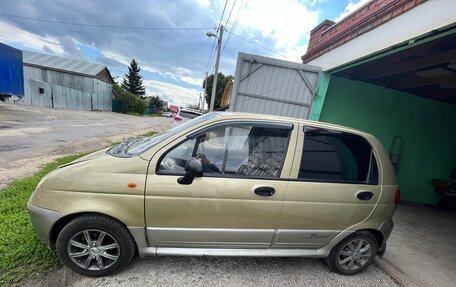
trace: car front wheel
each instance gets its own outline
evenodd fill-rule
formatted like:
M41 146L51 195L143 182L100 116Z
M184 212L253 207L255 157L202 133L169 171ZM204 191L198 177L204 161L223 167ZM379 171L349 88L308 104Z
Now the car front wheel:
M360 272L368 267L373 261L377 253L377 240L370 232L364 231L357 232L343 240L337 245L333 249L330 254L326 259L326 262L332 271L344 275L351 275Z
M83 275L90 276L103 276L115 273L129 264L135 252L135 244L132 237L126 228L119 222L109 217L98 215L84 215L74 219L62 229L57 239L56 248L58 254L63 263L72 270Z

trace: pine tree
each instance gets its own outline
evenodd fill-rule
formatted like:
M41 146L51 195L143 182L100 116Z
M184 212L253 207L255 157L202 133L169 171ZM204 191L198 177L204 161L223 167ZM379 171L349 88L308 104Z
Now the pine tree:
M133 59L128 69L128 73L124 76L122 86L125 90L139 97L145 94L145 88L143 84L143 80L141 75L140 74L140 70L139 66L135 60L136 59Z

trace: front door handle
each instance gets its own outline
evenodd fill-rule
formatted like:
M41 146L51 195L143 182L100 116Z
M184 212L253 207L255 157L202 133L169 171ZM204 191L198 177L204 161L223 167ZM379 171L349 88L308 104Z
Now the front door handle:
M275 194L275 189L273 187L263 186L264 187L259 187L254 190L255 194L259 195L260 196L271 196Z
M361 200L365 200L365 201L369 200L373 197L373 193L368 191L362 191L357 194L357 198Z

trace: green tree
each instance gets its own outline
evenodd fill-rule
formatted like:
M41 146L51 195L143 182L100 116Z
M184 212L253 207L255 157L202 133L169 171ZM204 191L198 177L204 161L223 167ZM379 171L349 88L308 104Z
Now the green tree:
M140 96L145 94L145 88L143 84L143 80L141 75L140 74L140 69L138 63L133 59L128 69L128 73L124 76L122 86L122 88L136 96L140 97Z
M220 108L221 100L226 85L229 80L234 78L232 75L226 76L222 73L219 73L217 79L216 94L214 106L214 110ZM212 87L214 79L214 75L212 74L207 78L206 95L206 99L207 107L210 107L210 104L212 92ZM203 88L204 86L204 80L203 82Z
M148 107L152 108L155 107L161 110L162 109L165 102L157 95L156 95L148 98Z
M132 113L143 114L146 107L146 104L144 100L138 97L127 91L119 85L115 83L113 85L113 89L116 95L115 100L116 101L120 102L120 112L123 113Z

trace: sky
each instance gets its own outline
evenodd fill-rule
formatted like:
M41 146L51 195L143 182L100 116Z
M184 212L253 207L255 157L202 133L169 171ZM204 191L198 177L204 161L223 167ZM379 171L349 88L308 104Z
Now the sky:
M113 77L120 82L127 71L129 64L133 58L139 63L147 96L156 95L169 102L183 106L198 102L206 70L210 74L214 72L215 58L214 44L217 38L206 36L207 32L217 33L216 29L220 22L226 27L223 36L219 71L227 75L234 75L238 52L244 52L296 62L301 62L300 58L306 51L311 30L325 19L338 21L370 0L168 0L92 1L84 0L72 1L50 0L0 0L0 42L20 49L91 61L107 65Z

